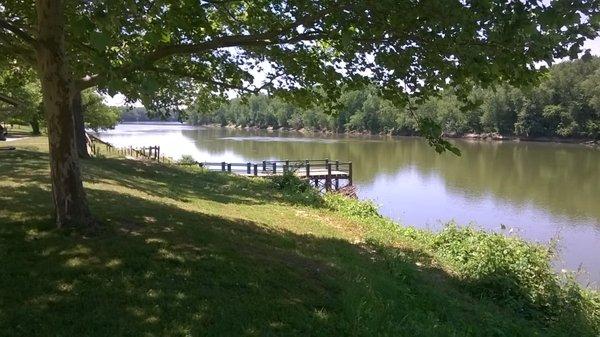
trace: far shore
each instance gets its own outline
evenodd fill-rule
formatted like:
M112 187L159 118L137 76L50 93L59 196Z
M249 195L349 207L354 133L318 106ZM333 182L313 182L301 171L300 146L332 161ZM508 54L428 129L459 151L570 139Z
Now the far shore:
M522 141L527 142L544 142L561 143L578 144L595 147L600 147L600 140L586 138L564 137L566 138L556 137L523 137L502 135L498 133L468 133L464 134L444 134L444 138L480 141L511 141L518 142ZM243 126L230 124L225 126L218 124L197 124L196 126L250 130L264 130L270 132L295 132L303 134L347 135L366 136L385 136L392 137L396 136L403 137L420 137L419 135L410 133L397 133L399 134L362 132L355 131L351 132L337 132L330 130L313 130L302 128L298 129L283 127L277 128L271 127Z

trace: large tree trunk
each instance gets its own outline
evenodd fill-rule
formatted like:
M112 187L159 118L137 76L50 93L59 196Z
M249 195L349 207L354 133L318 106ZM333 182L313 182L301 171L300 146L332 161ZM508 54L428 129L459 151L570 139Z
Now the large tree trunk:
M36 0L36 7L38 22L38 35L39 39L36 51L38 70L42 88L44 109L46 117L49 143L51 178L56 221L57 227L86 227L93 226L94 222L89 210L82 182L78 158L75 145L74 128L74 122L71 107L71 81L65 51L64 32L65 26L63 0Z
M77 151L79 158L83 159L87 159L91 158L90 153L88 138L85 130L85 126L83 112L83 108L81 90L73 93L72 105L72 109L75 127L75 139Z

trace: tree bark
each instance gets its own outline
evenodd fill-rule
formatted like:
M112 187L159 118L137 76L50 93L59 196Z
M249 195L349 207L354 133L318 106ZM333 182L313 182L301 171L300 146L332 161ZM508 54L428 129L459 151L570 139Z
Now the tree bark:
M88 139L85 129L85 126L83 112L84 108L83 108L81 91L77 91L73 93L72 105L72 109L74 121L75 133L75 139L77 151L79 158L83 159L87 159L91 158Z
M70 227L87 227L94 226L94 221L89 210L82 182L78 158L75 144L74 123L71 104L71 88L72 84L66 58L64 35L65 24L64 15L64 5L62 0L36 0L36 8L38 23L38 40L36 51L38 70L42 88L44 109L46 118L49 143L50 164L52 187L56 224L59 228Z

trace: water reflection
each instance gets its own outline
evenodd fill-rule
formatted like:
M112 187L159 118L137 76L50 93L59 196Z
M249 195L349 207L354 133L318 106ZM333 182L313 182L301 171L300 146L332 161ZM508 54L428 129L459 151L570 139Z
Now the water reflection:
M592 280L600 280L600 202L600 150L577 145L522 142L499 143L455 141L462 152L461 158L448 154L438 155L419 138L366 137L325 135L311 136L295 133L286 133L215 128L203 128L175 125L120 125L117 129L101 134L102 138L117 144L138 146L160 144L162 152L175 158L188 153L199 161L259 161L267 159L316 159L327 158L353 161L355 180L361 197L373 199L379 204L383 213L406 224L437 229L446 221L453 219L460 223L474 222L491 230L499 230L501 224L514 229L523 237L545 242L560 234L563 251L556 266L577 269L581 263L590 271Z

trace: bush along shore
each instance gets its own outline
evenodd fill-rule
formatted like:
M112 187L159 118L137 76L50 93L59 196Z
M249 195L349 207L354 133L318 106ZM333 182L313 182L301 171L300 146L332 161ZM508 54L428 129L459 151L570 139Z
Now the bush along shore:
M403 226L379 215L374 204L334 194L320 195L292 175L270 180L208 172L199 167L170 165L126 159L115 155L101 156L81 163L90 205L102 226L96 233L56 230L48 211L51 207L46 140L39 136L12 142L17 149L0 154L0 224L0 332L7 336L83 335L88 336L201 336L264 335L283 336L594 336L600 335L600 294L577 285L568 274L556 275L550 267L552 249L515 238L450 224L439 234Z

